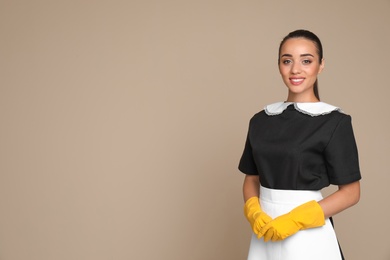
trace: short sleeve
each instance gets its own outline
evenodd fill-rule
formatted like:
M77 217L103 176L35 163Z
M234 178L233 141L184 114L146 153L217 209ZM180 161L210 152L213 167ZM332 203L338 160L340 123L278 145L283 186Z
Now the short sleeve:
M249 175L258 175L258 173L256 165L253 157L252 148L249 138L249 134L248 132L247 138L245 144L244 150L239 163L238 169L242 172Z
M361 176L359 167L358 152L354 135L351 122L351 118L349 115L345 115L339 122L334 131L324 152L328 174L329 175L330 183L337 185L341 185L351 183L360 180Z

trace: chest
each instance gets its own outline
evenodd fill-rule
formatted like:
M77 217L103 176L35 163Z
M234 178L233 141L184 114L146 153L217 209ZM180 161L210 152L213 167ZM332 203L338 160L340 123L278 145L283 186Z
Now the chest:
M250 129L249 136L254 155L259 156L296 157L303 153L321 154L323 152L332 136L335 126L329 118L325 116L317 117L313 117L291 112L276 116L266 116L259 119L259 121L254 123Z

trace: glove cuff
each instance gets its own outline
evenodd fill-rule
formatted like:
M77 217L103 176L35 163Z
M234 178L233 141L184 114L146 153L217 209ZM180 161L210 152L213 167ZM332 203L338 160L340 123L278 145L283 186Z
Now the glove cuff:
M301 230L311 228L319 227L325 225L325 220L324 213L321 207L318 203L317 201L313 200L299 206L292 211L292 213L296 216L293 216L293 220L294 219L298 222L301 227Z
M256 216L255 215L256 213L260 213L261 211L259 200L259 198L255 196L250 198L245 202L244 209L244 213L249 222L253 225L254 220Z

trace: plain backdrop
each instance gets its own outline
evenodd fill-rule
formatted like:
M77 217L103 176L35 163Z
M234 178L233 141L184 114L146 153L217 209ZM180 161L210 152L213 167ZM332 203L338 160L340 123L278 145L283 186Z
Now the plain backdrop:
M0 260L109 260L142 259L231 260L246 259L250 237L250 228L243 215L242 182L244 176L236 169L244 146L249 119L267 104L284 100L287 93L277 69L277 51L280 40L290 31L302 28L315 32L323 41L326 66L318 80L322 101L339 106L351 116L358 145L362 176L362 194L360 203L335 217L335 228L347 260L389 260L389 182L390 124L389 120L390 0L346 1L178 0L88 0L51 1L47 0L0 0ZM325 189L326 195L336 188Z

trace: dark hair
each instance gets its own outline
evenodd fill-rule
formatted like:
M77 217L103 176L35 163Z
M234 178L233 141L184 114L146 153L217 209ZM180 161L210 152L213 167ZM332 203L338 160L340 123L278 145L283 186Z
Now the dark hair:
M278 59L278 64L280 63L280 59L281 49L283 45L288 39L295 38L304 38L313 42L314 43L317 50L317 54L319 55L319 61L320 65L322 63L323 55L323 51L321 42L319 38L313 33L307 30L303 30L301 29L289 33L288 35L284 37L280 44L279 48ZM318 80L316 80L313 87L314 93L317 99L320 100L318 88Z

